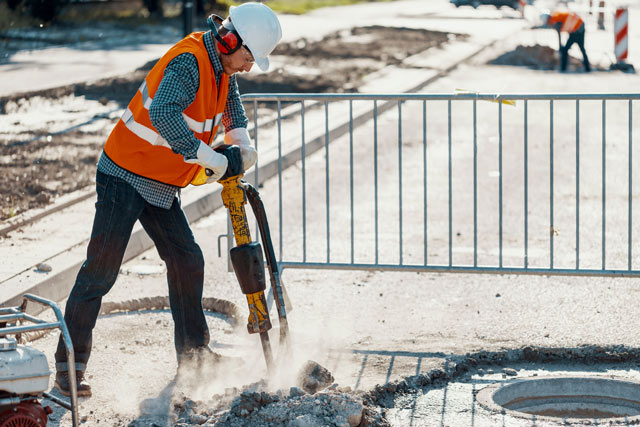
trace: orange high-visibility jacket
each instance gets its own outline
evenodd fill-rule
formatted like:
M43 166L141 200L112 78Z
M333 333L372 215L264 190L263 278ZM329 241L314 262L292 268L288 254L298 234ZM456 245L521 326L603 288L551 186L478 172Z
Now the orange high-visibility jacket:
M550 17L550 25L554 28L556 23L561 23L561 27L560 31L565 32L572 33L578 30L583 24L583 20L576 14L570 11L566 10L559 10L552 13Z
M195 99L183 112L183 118L196 137L207 144L211 144L221 120L227 99L229 84L229 78L226 74L222 75L219 89L216 85L214 73L203 38L204 32L196 32L189 35L175 45L159 60L148 74L108 138L104 150L108 157L121 167L138 175L168 184L184 187L191 183L196 185L203 184L206 180L204 169L196 164L186 163L183 156L173 152L167 142L152 125L149 114L149 108L162 79L166 67L176 56L187 52L193 54L197 58L200 82Z

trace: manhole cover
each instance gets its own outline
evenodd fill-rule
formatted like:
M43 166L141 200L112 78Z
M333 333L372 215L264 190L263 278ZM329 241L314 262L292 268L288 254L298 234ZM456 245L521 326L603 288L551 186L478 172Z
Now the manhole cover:
M492 410L519 417L560 419L564 422L582 422L586 419L596 419L601 421L605 418L617 418L622 417L625 422L640 421L640 382L610 377L577 377L539 377L492 385L484 388L478 394L477 399L480 404Z

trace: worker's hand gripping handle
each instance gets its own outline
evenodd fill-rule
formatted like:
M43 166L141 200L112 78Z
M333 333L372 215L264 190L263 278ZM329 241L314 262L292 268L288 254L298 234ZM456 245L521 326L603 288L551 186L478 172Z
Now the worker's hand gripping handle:
M232 177L244 174L243 161L240 147L235 145L220 145L213 150L227 157L228 163L227 169L225 173L218 181L222 181ZM205 169L206 176L213 176L213 171L209 169Z

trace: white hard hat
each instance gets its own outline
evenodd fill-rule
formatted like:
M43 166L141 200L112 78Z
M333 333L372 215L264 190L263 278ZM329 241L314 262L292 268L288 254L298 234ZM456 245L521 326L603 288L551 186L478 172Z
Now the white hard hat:
M245 44L251 52L259 68L263 71L269 70L269 60L268 56L274 49L282 36L281 26L277 17L271 9L262 3L250 2L246 2L236 7L231 5L229 17L233 25Z

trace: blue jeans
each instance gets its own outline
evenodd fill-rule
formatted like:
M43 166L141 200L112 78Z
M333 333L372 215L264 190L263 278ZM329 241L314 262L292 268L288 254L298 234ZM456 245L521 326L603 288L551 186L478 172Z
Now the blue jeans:
M177 197L169 210L153 206L145 201L136 190L122 179L98 172L96 179L97 202L92 231L87 251L87 257L80 269L66 305L64 318L69 330L74 349L76 369L84 372L91 352L92 334L99 312L102 300L115 283L134 224L138 219L153 241L160 256L166 264L170 304L174 325L175 347L179 360L182 354L189 354L208 345L209 333L202 305L202 298L204 274L204 259ZM55 357L57 371L68 371L65 347L60 337Z
M583 64L585 71L589 72L591 69L587 54L584 46L585 32L584 23L579 29L574 32L570 33L566 43L561 49L561 65L560 67L561 71L566 71L568 63L568 52L574 43L578 45L583 57Z

